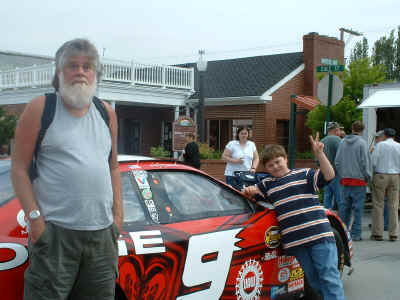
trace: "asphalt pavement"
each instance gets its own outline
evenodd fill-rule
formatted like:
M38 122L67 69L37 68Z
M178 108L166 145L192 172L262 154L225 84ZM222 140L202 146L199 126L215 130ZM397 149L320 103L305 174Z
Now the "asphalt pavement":
M388 232L384 232L384 241L376 241L370 240L371 230L368 225L371 223L371 209L369 208L364 211L363 224L362 241L357 241L353 242L354 255L353 260L354 271L350 276L346 274L347 268L345 270L343 277L343 282L345 293L347 300L367 300L378 299L389 300L400 299L400 281L399 277L400 267L400 241L393 242L389 241Z

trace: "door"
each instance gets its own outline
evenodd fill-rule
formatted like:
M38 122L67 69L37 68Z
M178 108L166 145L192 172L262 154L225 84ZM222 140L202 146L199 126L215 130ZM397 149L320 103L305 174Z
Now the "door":
M125 154L140 154L141 148L141 124L140 122L135 120L125 119L124 122L124 150Z

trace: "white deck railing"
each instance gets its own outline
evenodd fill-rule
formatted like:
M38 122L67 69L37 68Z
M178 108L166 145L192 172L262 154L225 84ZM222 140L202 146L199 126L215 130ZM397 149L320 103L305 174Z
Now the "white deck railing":
M194 69L162 65L149 65L115 60L103 59L101 62L103 69L102 80L111 82L128 83L134 85L179 89L194 90ZM0 90L8 89L29 88L45 86L50 86L55 70L55 66L52 62L51 64L36 65L28 67L18 68L12 70L0 71Z

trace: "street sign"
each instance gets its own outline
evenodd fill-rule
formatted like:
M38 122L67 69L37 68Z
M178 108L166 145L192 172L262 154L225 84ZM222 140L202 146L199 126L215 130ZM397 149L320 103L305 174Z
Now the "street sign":
M333 76L332 85L332 93L331 104L332 106L338 103L338 101L342 98L343 94L343 82L335 75L331 75ZM323 79L319 82L318 87L318 98L321 102L323 105L327 106L328 105L328 101L329 79L329 75L325 75Z
M344 65L324 65L322 66L317 66L317 72L327 72L331 71L332 72L343 72L344 70Z
M338 61L337 59L321 58L321 64L326 65L338 65Z

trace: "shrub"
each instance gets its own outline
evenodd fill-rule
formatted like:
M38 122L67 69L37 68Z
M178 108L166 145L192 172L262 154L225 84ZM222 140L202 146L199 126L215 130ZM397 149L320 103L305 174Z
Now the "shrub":
M158 147L151 147L150 150L150 154L155 157L170 157L170 152L161 146L156 146Z
M200 156L201 159L220 159L222 155L222 152L220 151L216 151L206 143L197 143L199 148Z

